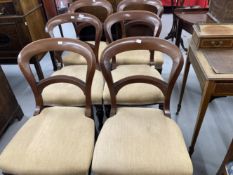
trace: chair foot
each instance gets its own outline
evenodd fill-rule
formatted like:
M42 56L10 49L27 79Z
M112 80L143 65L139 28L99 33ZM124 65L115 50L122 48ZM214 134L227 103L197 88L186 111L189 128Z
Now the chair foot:
M178 104L177 106L177 110L176 115L178 115L181 109L181 104Z
M162 110L163 110L163 106L165 106L163 104L159 104L159 109Z
M182 38L181 39L181 45L185 52L189 51L188 50L184 45L184 42Z
M191 157L194 151L194 147L190 146L189 149L189 153L190 157Z
M105 116L108 118L110 117L111 107L111 105L104 105L105 112Z
M103 125L104 112L103 107L102 105L95 105L96 113L97 118L99 125L97 129L97 130L99 133Z
M157 69L160 74L162 73L162 68L159 68Z

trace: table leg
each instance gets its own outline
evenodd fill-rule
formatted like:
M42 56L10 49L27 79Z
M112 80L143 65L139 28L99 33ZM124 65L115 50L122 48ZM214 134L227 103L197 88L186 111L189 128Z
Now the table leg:
M186 84L189 71L190 67L190 61L188 56L186 62L185 67L184 74L183 78L181 91L180 94L179 102L178 102L176 115L178 115L181 108L182 98L183 100L184 91Z
M224 175L226 174L226 170L225 166L230 162L233 161L233 138L232 141L230 145L223 161L217 173L217 175Z
M201 101L200 105L197 119L193 135L191 145L189 148L189 152L190 156L192 155L194 151L194 147L200 130L202 123L204 119L205 114L208 106L208 104L212 96L212 92L214 89L214 83L211 81L206 81L203 92L201 99Z
M177 19L177 24L176 37L176 42L175 43L178 48L180 45L182 30L182 21L181 20Z

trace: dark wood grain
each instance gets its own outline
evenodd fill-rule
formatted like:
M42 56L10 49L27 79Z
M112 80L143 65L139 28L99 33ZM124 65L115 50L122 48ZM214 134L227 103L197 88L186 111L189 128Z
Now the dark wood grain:
M16 118L20 120L23 116L23 113L18 103L10 86L2 69L0 65L0 68L0 108L0 134L1 136L8 125L9 125L14 118Z

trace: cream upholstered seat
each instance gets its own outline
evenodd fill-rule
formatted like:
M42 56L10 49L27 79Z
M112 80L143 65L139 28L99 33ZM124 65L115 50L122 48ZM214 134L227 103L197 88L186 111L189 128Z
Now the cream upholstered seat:
M92 119L85 117L85 109L74 107L51 107L43 110L39 115L30 118L22 128L18 132L4 150L0 157L0 168L6 172L10 172L13 174L57 174L77 174L84 175L89 169L91 163L94 146L94 122Z
M150 52L148 51L139 50L135 51L129 51L121 53L117 55L116 63L120 65L135 64L148 64L155 65L156 68L161 68L163 64L163 54L160 52L155 52L154 55L154 62L150 62Z
M56 105L77 106L81 106L85 105L85 95L82 90L78 87L74 85L65 83L59 83L55 84L52 84L48 86L44 89L42 93L43 99L45 104ZM104 79L101 72L97 70L96 69L92 84L91 91L92 104L102 104L102 97L104 86ZM86 74L87 70L87 66L83 65L70 65L72 66L67 66L53 73L52 76L61 75L65 75L75 77L80 79L84 81L85 83Z
M71 65L85 65L86 63L85 59L80 55L75 53L69 52L64 53L64 56L62 57L64 65L66 66ZM107 45L107 43L102 41L101 40L99 47L98 58L100 62L100 57L102 52L105 48ZM94 44L94 41L89 41L91 42L87 42L93 44Z
M164 99L163 92L162 94L161 90L154 86L149 84L140 83L136 83L134 84L130 84L122 88L117 95L117 104L126 105L145 105L157 103L162 103ZM157 70L152 67L148 65L120 65L115 69L111 71L111 72L113 79L114 82L126 77L136 75L146 75L150 76L155 77L162 80L163 79L161 75ZM105 84L103 94L104 103L106 104L110 104L110 97L109 90L107 84Z
M191 175L193 170L191 161L190 159L184 142L182 133L177 124L172 120L164 116L163 111L155 109L146 108L122 108L118 108L116 115L108 119L104 124L97 141L95 148L92 166L92 168L97 175L129 175L136 174L145 175L149 174L154 175Z

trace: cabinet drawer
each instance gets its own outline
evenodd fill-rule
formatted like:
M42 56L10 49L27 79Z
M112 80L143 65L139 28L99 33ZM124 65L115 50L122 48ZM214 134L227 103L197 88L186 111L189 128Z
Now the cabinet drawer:
M226 48L230 48L232 47L233 39L202 39L201 42L200 47L203 48L224 48L222 47Z
M16 13L13 2L9 1L10 2L0 2L0 16L5 15L15 15Z
M215 89L215 93L214 91L215 95L221 96L222 94L223 96L226 95L226 96L233 95L233 82L231 83L217 83Z

